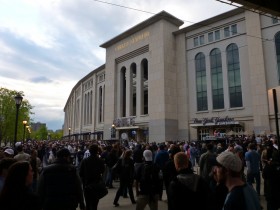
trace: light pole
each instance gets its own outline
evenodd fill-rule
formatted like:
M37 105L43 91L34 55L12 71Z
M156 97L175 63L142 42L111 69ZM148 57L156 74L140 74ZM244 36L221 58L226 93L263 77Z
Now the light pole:
M19 108L20 106L23 98L19 93L13 98L15 99L16 109L16 115L15 126L14 141L14 147L16 146L17 138L17 133L18 117Z
M70 140L71 127L68 128L69 132L68 140Z
M30 130L30 126L28 125L26 125L26 128L28 132L27 137L28 140L30 136L30 134L29 136Z
M116 138L116 135L115 126L116 125L112 124L111 131L111 138Z
M25 141L25 133L27 122L25 119L23 122L23 144Z

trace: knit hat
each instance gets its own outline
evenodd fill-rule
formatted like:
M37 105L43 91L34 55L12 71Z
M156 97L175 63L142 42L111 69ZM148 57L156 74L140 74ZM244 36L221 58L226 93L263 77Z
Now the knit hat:
M153 160L153 156L151 150L146 150L143 152L143 156L145 159L145 161L152 161Z
M242 168L242 162L240 158L236 155L231 152L222 152L216 159L218 163L227 169L228 169L235 172L240 172Z

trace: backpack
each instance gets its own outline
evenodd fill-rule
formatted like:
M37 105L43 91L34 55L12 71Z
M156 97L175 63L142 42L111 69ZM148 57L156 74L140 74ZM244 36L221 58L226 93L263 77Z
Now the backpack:
M144 194L155 194L158 192L159 186L159 168L157 168L154 164L144 163L141 168L140 188L140 191Z

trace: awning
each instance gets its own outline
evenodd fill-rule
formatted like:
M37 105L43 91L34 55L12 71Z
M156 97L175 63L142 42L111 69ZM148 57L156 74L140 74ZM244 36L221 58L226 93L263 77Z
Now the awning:
M135 129L139 129L139 126L129 126L127 127L115 127L116 130L128 130Z

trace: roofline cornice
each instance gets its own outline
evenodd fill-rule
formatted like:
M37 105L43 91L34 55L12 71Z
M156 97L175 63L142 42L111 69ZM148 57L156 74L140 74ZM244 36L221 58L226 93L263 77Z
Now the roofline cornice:
M107 48L114 44L139 31L147 27L152 24L161 20L165 20L179 27L180 26L184 24L184 22L183 21L168 13L164 11L161 11L161 12L142 22L138 24L124 32L108 41L100 45L100 47L105 48Z

